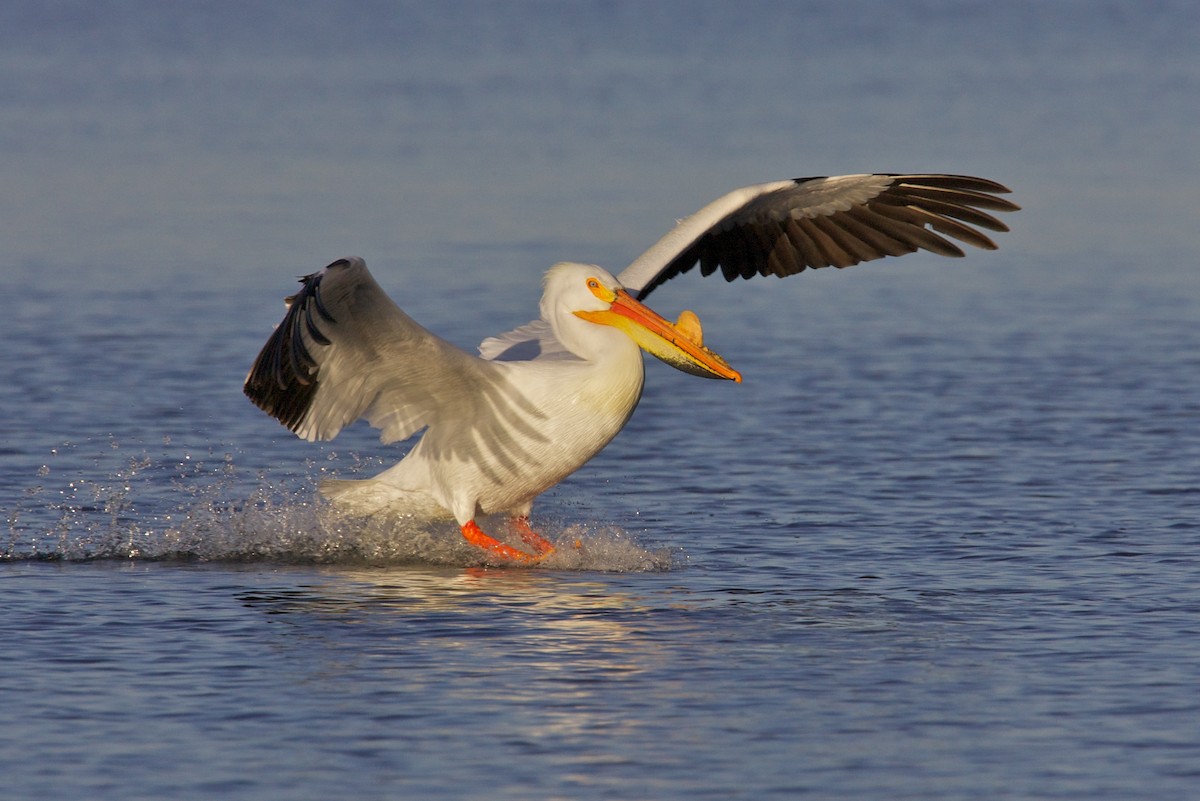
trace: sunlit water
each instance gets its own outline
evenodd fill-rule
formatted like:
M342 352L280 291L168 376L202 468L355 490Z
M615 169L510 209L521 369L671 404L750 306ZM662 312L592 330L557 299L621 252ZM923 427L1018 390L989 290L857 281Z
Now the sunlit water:
M850 154L861 168L895 169L894 132L859 141L864 107L946 114L952 130L928 153L909 140L899 152L1009 181L1025 208L999 251L954 262L928 257L729 287L684 278L651 297L668 316L695 307L711 344L747 377L743 386L698 380L649 363L647 394L626 431L594 462L540 500L535 521L560 551L535 569L489 568L449 525L338 519L314 495L320 477L371 474L399 457L361 426L322 446L298 441L241 397L240 382L299 275L351 251L367 256L381 282L416 318L465 346L533 316L541 270L558 257L621 261L698 202L660 209L667 168L710 195L730 187L699 179L709 163L722 181L778 177L779 145L805 114L746 128L736 150L688 125L682 138L668 128L714 86L727 107L757 107L799 78L762 80L764 63L793 58L773 24L731 29L732 10L694 24L693 41L754 51L739 62L678 46L679 76L649 43L680 16L506 16L475 61L458 25L410 9L410 23L460 55L413 43L398 56L439 70L386 78L388 37L363 22L331 21L306 4L275 44L241 62L216 42L247 37L237 19L187 17L181 34L154 14L62 25L64 41L117 70L97 99L79 74L7 56L25 75L4 113L33 109L32 128L61 118L71 98L96 119L60 135L99 152L83 176L107 181L105 155L134 186L156 186L172 143L191 176L167 202L135 193L87 206L93 183L60 196L64 216L95 214L97 231L18 236L0 282L6 361L0 507L7 523L0 567L0 758L4 798L973 798L1192 799L1200 785L1200 434L1200 292L1190 231L1162 224L1180 212L1178 170L1196 176L1184 108L1137 122L1159 145L1131 164L1138 136L1102 112L1072 128L1062 106L1122 91L1126 107L1147 108L1138 88L1157 85L1165 96L1196 88L1195 56L1171 47L1184 18L1153 5L1137 39L1114 9L1093 16L1085 40L1111 43L1094 63L1067 28L962 4L954 14L929 6L879 22L809 10L801 32L836 39L838 74L799 87L847 140L795 144L820 154L818 170L787 157L783 174L816 172ZM923 88L875 81L871 57L891 52L895 24L907 37L972 41L982 27L1012 45L977 40L1005 81L992 85L962 51L911 57ZM346 163L307 139L308 103L380 118L381 129L357 133ZM253 214L223 212L224 161L264 170L254 132L275 137L280 173L256 176ZM1093 160L1118 152L1124 197L1167 198L1145 221L1097 222L1114 207ZM509 154L493 175L504 184L514 159L532 165L501 215L473 143ZM251 110L237 75L273 89L293 71L332 82ZM344 63L306 55L306 14L344 46L361 34L366 49ZM557 168L579 171L577 240L554 186ZM368 197L346 210L313 199L318 184L344 205L337 165L350 169ZM381 212L369 174L416 164ZM30 133L20 151L54 175L58 140ZM602 20L621 36L610 51L571 31ZM587 114L546 130L566 94ZM623 171L580 167L590 152L616 154ZM420 105L419 123L379 105L382 96ZM40 49L48 36L30 12L13 16ZM31 177L28 207L59 208ZM461 114L471 121L445 143L437 126ZM217 54L186 69L197 36ZM174 80L204 113L178 112ZM978 93L1013 104L995 121ZM586 224L602 205L626 211L606 218L597 231ZM244 138L218 138L219 109ZM330 241L310 260L312 227ZM625 108L620 132L598 124ZM121 37L145 28L141 51ZM644 73L646 97L627 82ZM1061 202L1073 178L1077 205Z

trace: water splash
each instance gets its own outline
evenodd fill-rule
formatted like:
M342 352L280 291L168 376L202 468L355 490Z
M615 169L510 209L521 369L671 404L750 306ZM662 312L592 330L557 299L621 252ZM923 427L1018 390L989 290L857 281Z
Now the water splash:
M193 508L179 525L168 528L158 540L164 556L219 561L270 561L327 564L392 566L410 564L477 566L488 563L483 553L463 540L455 523L400 511L365 518L343 515L309 490L282 497L266 489L248 503L236 506L208 504ZM616 527L592 524L552 524L541 532L556 544L557 551L538 564L537 568L626 572L668 569L672 565L669 552L645 550L626 532Z
M330 454L325 462L307 460L304 474L267 470L247 471L237 465L243 455L232 449L174 452L169 439L164 439L162 452L152 455L143 449L132 456L118 443L110 440L108 453L81 460L80 453L97 443L62 444L36 472L36 483L27 488L18 502L3 511L8 523L8 541L0 553L0 561L70 561L119 559L308 564L477 566L487 563L483 553L462 540L454 523L400 510L363 519L342 515L316 495L316 481L340 467L349 475L379 469L375 462ZM626 572L671 569L673 561L670 551L645 549L627 532L615 526L543 519L540 530L558 549L536 566L545 569ZM498 521L489 521L489 531L503 538L504 528ZM114 453L122 457L118 469L110 467Z

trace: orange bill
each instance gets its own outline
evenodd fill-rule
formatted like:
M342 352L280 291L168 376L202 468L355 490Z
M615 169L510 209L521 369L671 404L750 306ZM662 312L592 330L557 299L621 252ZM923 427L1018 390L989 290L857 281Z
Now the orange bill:
M595 311L575 311L576 315L592 322L613 326L625 332L644 350L683 372L703 377L741 382L742 376L727 364L721 357L693 339L698 337L694 332L692 336L635 299L624 288L615 292L609 310Z

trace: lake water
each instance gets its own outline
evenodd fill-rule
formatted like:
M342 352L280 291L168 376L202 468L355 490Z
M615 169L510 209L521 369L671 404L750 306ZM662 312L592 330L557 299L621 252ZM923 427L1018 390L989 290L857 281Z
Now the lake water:
M0 757L4 799L655 798L1194 799L1200 791L1200 250L1199 19L1189 3L603 4L438 5L13 3L0 10L0 137L6 153L0 312L9 369L0 390L0 508L8 523L0 558ZM651 362L643 405L609 449L538 502L535 521L565 548L538 569L486 569L453 530L383 531L326 519L313 491L319 477L376 470L401 454L361 425L320 446L298 441L241 397L240 382L300 276L344 255L361 254L405 310L465 348L534 316L542 271L557 259L593 260L618 270L680 217L737 185L791 176L867 171L960 171L1006 182L1023 208L996 251L954 261L924 256L729 286L687 275L650 298L665 315L696 308L710 343L747 377L743 385L699 381Z

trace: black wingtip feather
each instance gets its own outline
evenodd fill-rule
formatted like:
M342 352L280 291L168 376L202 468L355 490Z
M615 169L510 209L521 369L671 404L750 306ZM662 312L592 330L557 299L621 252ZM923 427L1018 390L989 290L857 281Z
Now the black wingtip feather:
M1009 228L986 211L1009 212L1020 210L1018 205L997 195L1010 193L1008 186L987 179L953 174L880 174L891 181L874 197L846 210L819 215L801 215L782 220L773 215L756 218L739 209L722 225L715 226L677 256L637 294L643 299L664 282L699 265L701 273L707 276L719 270L727 280L772 274L781 276L798 273L807 268L844 267L870 260L924 250L951 258L964 256L960 243L988 250L997 249L994 242L974 227L1003 232ZM826 175L793 179L796 185L827 180Z
M306 331L312 341L322 346L330 345L330 341L318 327L314 314L331 324L337 322L320 299L320 285L325 270L300 278L302 289L288 299L288 309L283 320L264 345L257 357L243 387L244 393L254 404L294 432L298 429L313 400L318 387L319 364L309 351L303 335Z

